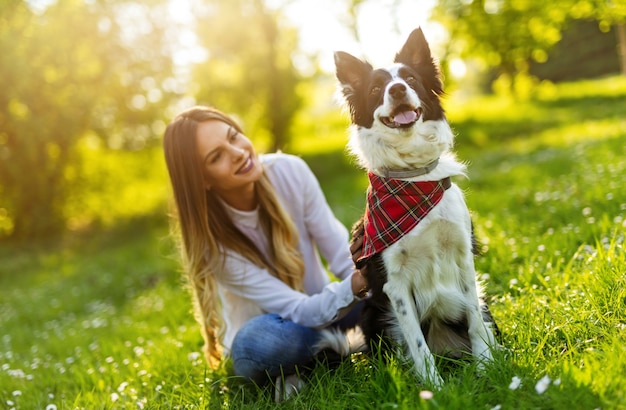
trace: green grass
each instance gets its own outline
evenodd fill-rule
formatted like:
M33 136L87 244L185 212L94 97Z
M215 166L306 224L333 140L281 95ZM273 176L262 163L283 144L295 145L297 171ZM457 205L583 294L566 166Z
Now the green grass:
M430 399L420 398L420 393L431 388L417 383L408 366L391 358L387 363L379 357L355 356L332 371L321 365L314 370L303 393L280 407L298 409L393 408L406 409L620 409L626 407L626 257L624 250L626 215L626 78L611 79L544 87L531 101L517 102L485 97L460 104L452 97L446 102L451 123L457 133L457 155L469 164L469 179L456 181L464 188L485 253L475 261L478 271L485 279L492 311L502 331L503 350L479 378L472 363L453 366L441 363L446 385ZM190 314L189 300L181 285L176 256L164 216L147 218L104 230L80 233L56 242L25 247L7 243L0 245L0 408L32 409L55 405L57 409L160 408L274 408L272 389L250 386L231 376L227 365L215 372L207 369L200 354L201 337ZM366 179L342 149L346 131L335 127L329 133L341 141L329 141L318 153L309 142L294 145L315 171L335 212L348 227L362 212ZM539 395L534 386L546 375L551 380L546 391ZM301 138L312 138L317 129L312 126ZM513 377L521 379L518 389L510 388Z

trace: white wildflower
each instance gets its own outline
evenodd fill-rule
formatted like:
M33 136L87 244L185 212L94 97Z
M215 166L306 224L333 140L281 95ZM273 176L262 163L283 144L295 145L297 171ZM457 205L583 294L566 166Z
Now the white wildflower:
M511 383L509 385L509 389L511 390L515 390L519 388L521 384L521 380L518 376L514 376L512 379Z
M19 369L9 369L7 373L9 374L9 376L17 378L26 378L27 375L26 374L23 370Z
M535 386L535 389L538 394L543 394L548 388L551 382L551 380L549 376L546 375L540 379Z
M432 391L426 390L420 391L419 396L419 397L424 400L429 400L433 398L434 397L434 393Z
M120 393L122 393L128 385L129 383L125 381L120 384L117 390Z

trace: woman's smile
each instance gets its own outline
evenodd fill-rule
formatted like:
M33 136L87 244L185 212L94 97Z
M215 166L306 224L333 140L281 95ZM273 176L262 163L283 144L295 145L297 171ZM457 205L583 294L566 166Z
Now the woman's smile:
M248 172L253 168L255 164L252 158L253 157L248 157L246 161L245 162L236 173L237 174L244 174Z

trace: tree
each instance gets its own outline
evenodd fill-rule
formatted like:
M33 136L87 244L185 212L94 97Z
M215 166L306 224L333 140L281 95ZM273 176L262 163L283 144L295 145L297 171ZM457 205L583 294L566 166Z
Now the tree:
M559 0L551 2L536 0L439 0L434 12L434 18L444 24L450 35L450 44L448 48L448 57L457 56L466 59L478 59L488 67L495 68L497 77L508 79L513 85L516 78L526 78L531 61L544 62L548 59L550 49L561 39L561 34L571 20L578 19L596 19L602 25L618 24L623 26L626 21L626 3L622 0Z
M168 100L168 93L160 88L162 81L172 70L163 35L166 26L159 27L147 18L144 26L127 31L121 17L127 18L133 13L146 11L148 6L122 1L101 1L59 0L43 10L34 11L23 1L11 0L0 5L0 51L2 55L0 70L3 86L0 96L0 209L12 222L8 230L15 239L23 239L57 234L63 230L68 216L64 214L64 204L70 191L80 186L80 160L76 151L77 142L88 134L98 135L107 144L117 147L136 147L155 137L149 126L155 118L162 117Z
M517 75L527 73L530 60L545 61L549 49L560 40L560 33L567 20L567 11L554 3L534 0L477 0L473 1L453 0L440 0L434 12L434 18L443 23L449 32L451 45L449 52L465 59L478 58L490 67L495 67L498 75L512 79Z
M619 57L622 75L626 75L626 1L622 0L572 0L571 10L573 18L581 19L590 18L598 21L601 30L608 32L610 26L615 26L618 40L618 48L617 52Z
M297 32L282 21L279 10L269 9L262 0L214 0L206 6L198 8L197 13L202 24L197 27L197 33L203 46L208 50L208 60L195 67L193 76L197 89L194 94L199 102L215 106L223 110L237 114L245 121L247 131L268 139L271 151L282 148L289 142L289 129L292 119L303 102L296 89L303 77L293 65L292 56L297 46Z

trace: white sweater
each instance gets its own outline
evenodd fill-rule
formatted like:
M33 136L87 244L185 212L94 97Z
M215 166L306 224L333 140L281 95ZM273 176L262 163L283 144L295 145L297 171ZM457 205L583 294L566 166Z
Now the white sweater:
M300 157L278 153L260 156L266 172L276 191L282 206L292 218L299 233L299 249L303 257L305 268L303 285L304 293L295 291L264 269L255 265L242 256L230 250L226 251L224 271L217 274L218 288L222 303L226 330L222 343L228 354L235 335L244 323L255 316L265 313L273 313L302 325L315 328L322 328L336 320L358 299L352 294L351 279L354 267L349 248L349 235L347 229L336 219L327 203L317 180L307 164ZM251 239L268 260L268 240L259 222L258 209L250 212L237 210L225 204L228 212L238 228ZM320 258L320 254L325 258L329 269L340 281L331 282Z

